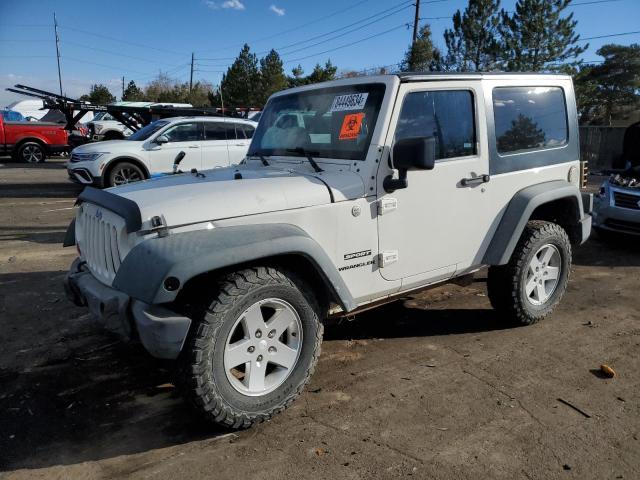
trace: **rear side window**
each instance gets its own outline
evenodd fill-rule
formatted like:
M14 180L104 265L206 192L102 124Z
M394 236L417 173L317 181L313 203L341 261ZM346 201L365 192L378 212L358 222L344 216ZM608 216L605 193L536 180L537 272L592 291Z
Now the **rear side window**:
M235 124L231 123L225 123L224 127L226 131L226 136L227 140L236 140L236 128ZM242 138L242 133L240 133L240 138Z
M236 124L236 127L237 137L241 139L243 138L247 139L251 139L253 135L254 131L254 129L252 126L243 124Z
M212 122L205 122L204 124L205 136L205 140L226 140L226 129L224 123Z
M568 138L567 112L564 91L558 87L498 87L493 89L493 103L497 152L502 155L557 147L567 144ZM523 160L522 165L514 165L512 170L529 168L527 161Z
M418 137L434 137L436 141L436 159L443 159L473 155L476 154L476 142L474 106L473 92L466 90L455 91L429 91L409 93L405 98L395 132L395 141L403 138Z

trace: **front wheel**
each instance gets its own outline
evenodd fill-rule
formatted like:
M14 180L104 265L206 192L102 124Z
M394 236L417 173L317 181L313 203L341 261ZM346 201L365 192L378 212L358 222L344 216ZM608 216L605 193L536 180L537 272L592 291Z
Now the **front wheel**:
M488 295L493 307L510 321L523 325L533 324L549 315L560 301L566 289L571 265L571 246L568 236L563 228L556 224L544 221L529 221L507 265L490 267L488 278Z
M318 318L318 310L313 299L302 293L310 290L291 274L269 267L257 267L230 274L218 284L216 297L200 318L195 318L184 352L183 384L192 404L209 420L228 427L245 428L268 419L291 404L308 382L319 356L323 328Z
M135 182L145 179L145 175L141 168L130 162L119 162L111 168L107 180L107 187L117 186Z

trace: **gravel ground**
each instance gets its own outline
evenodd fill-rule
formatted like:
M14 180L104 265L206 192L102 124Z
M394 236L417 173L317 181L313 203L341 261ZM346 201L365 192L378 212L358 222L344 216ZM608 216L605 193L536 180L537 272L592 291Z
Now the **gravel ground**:
M604 243L596 237L575 251L572 278L565 299L554 315L536 326L505 329L488 303L484 271L467 287L447 285L359 315L352 321L327 326L319 365L309 387L291 408L271 421L249 430L234 433L203 424L191 414L173 387L171 364L155 360L134 344L124 344L92 323L85 310L71 305L63 296L62 279L76 251L60 247L79 188L68 182L62 159L26 167L0 158L0 443L0 478L259 478L263 480L293 478L412 478L640 479L640 299L640 247L637 242ZM603 362L612 366L619 375L613 379L601 378L598 369Z

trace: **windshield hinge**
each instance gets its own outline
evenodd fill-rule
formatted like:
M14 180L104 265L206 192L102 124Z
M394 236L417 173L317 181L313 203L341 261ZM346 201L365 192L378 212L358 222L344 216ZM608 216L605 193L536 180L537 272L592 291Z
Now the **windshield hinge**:
M377 211L379 216L381 216L392 211L397 209L397 205L398 203L396 198L390 197L386 197L378 200Z

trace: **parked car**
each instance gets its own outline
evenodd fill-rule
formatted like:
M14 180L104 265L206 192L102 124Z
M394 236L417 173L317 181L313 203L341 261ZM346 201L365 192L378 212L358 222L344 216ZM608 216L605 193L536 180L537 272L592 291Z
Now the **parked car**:
M32 163L44 162L48 155L68 151L68 132L59 124L47 122L27 122L20 113L9 110L1 110L0 115L0 153L10 154L17 160Z
M170 173L177 153L183 150L187 153L180 166L187 170L193 169L202 170L238 164L244 158L256 125L252 121L219 117L175 117L158 120L146 126L124 140L114 140L85 144L74 149L67 167L70 178L75 182L103 187L109 187L146 179L155 175Z
M613 175L603 183L594 199L593 226L604 238L618 234L640 236L640 166L630 168L621 174Z
M500 320L528 326L550 315L565 293L572 261L572 249L585 241L591 232L591 194L581 193L577 111L570 75L442 74L387 75L346 79L291 89L273 95L266 105L245 161L239 166L194 174L170 175L151 182L127 185L104 191L88 188L80 195L76 219L67 231L66 245L76 244L80 255L72 265L65 282L68 295L77 305L84 305L106 328L136 339L155 357L179 360L185 394L205 418L233 428L243 428L269 419L292 403L310 379L319 356L325 318L351 315L414 292L469 275L488 265L488 296ZM304 128L295 117L279 122L285 112L305 115Z

